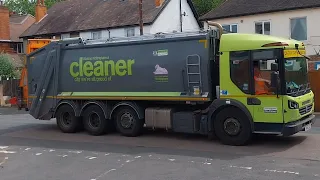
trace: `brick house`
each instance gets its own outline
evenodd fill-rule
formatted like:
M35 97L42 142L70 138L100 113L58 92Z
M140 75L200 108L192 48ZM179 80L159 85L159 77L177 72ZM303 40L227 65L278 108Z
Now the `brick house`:
M5 53L10 55L12 59L12 61L16 68L19 68L23 66L22 56L20 56L24 53L23 46L23 39L19 38L19 36L35 22L35 18L31 15L19 15L9 11L8 8L3 5L2 1L0 1L0 20L1 18L0 25L0 53Z

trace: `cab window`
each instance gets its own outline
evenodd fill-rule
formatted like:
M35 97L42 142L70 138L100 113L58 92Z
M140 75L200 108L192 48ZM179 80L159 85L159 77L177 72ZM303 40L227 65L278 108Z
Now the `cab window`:
M230 70L231 76L230 76L233 83L243 92L247 94L250 94L250 90L249 83L250 77L249 64L250 52L248 51L237 51L235 52L230 52Z
M272 50L260 50L252 51L252 55L254 76L254 89L255 95L271 95L276 93L274 89L271 89L271 73L273 72L271 69L271 65L272 63L276 63L278 62L278 58L275 50L271 49Z

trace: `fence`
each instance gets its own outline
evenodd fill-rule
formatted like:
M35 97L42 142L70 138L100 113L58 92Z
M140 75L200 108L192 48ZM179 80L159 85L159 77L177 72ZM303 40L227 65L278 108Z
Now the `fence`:
M2 85L3 89L3 96L6 96L17 97L18 93L18 91L19 79L1 79L0 77L0 84Z
M314 71L309 71L308 76L309 74L309 79L312 91L313 91L315 98L314 97L315 101L315 110L316 112L320 112L320 85L319 81L320 77L320 71L318 71L312 70Z

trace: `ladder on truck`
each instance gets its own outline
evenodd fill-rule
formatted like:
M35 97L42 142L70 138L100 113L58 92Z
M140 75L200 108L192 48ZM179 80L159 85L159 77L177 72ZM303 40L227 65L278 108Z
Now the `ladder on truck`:
M192 55L188 55L186 59L187 78L189 94L191 92L193 92L194 95L202 95L202 87L201 64L201 59L199 55L198 54L194 54ZM192 87L193 89L193 90L191 89Z

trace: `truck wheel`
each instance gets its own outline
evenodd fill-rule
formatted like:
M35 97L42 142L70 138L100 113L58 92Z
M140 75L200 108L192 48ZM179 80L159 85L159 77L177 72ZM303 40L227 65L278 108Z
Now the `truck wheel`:
M239 146L247 144L251 139L252 136L251 125L249 121L247 116L239 109L234 107L229 107L222 110L217 114L215 119L213 119L214 123L214 128L216 136L219 138L222 143L228 145Z
M55 116L57 121L57 125L62 132L67 133L74 133L78 130L81 125L81 121L75 116L74 109L69 105L63 105L58 108L58 109Z
M84 127L87 132L92 135L97 136L104 134L105 134L110 126L108 124L109 121L105 118L103 110L99 106L95 105L91 105L85 109L83 113L83 119Z
M133 137L137 136L141 134L143 129L143 123L144 125L143 119L139 119L137 113L130 107L126 106L124 107L120 107L116 113L115 116L115 121L117 130L124 136Z

